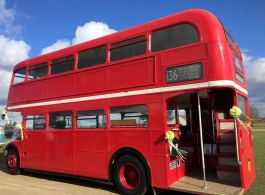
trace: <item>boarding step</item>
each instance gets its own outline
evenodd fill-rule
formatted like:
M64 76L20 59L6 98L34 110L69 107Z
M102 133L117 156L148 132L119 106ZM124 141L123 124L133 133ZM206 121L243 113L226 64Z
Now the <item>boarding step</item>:
M224 129L222 130L218 130L217 133L217 140L222 141L235 141L235 134L234 130L228 129Z
M217 144L218 147L217 152L220 153L234 153L238 152L236 150L236 141L218 141Z
M220 153L217 155L218 159L218 164L221 165L233 166L237 166L239 165L237 159L236 153Z
M217 115L219 119L227 119L227 113L220 111L222 112L218 112Z
M240 180L240 177L239 166L233 166L221 165L217 165L216 168L217 173L217 177L218 179L233 180Z
M220 119L219 122L220 123L220 127L218 127L222 130L227 129L235 129L234 120L235 119Z
M207 189L204 188L204 181L202 171L201 169L198 169L183 177L169 186L170 190L178 191L176 193L177 195L179 191L181 195L182 193L180 192L185 192L189 194L198 194L211 195L215 194L215 195L219 194L226 195L242 195L244 194L244 190L241 186L241 182L238 180L233 181L229 180L225 180L217 179L216 177L216 173L211 171L210 172L206 170L205 174L206 176L206 181Z

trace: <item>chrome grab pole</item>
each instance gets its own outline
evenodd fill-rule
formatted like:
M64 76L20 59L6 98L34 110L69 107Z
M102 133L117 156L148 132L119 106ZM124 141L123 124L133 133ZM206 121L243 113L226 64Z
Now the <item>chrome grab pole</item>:
M201 156L202 164L203 172L204 184L203 188L207 189L206 183L205 168L204 154L203 141L202 129L201 114L200 99L199 93L197 94L198 100L198 106L199 122L199 128L200 136L201 152Z
M239 156L238 141L238 137L237 126L236 119L234 119L235 132L236 146L236 151L238 164L241 165L241 160L240 162Z
M214 102L214 94L213 92L212 105L212 126L213 140L214 144L215 142L215 138L216 134L215 136L215 130L214 132L215 124L214 126L215 118L217 117L215 117Z

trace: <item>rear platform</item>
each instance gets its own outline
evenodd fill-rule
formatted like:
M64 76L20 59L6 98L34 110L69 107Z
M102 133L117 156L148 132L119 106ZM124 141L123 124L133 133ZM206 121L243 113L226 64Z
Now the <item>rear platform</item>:
M223 195L240 195L244 194L244 189L240 186L240 181L236 180L229 180L219 179L217 178L215 173L214 172L206 171L206 183L207 189L203 189L204 183L202 170L197 169L197 170L182 178L178 181L172 184L169 188L171 190L186 192L197 194L205 194L210 195L214 194L218 195L222 194Z

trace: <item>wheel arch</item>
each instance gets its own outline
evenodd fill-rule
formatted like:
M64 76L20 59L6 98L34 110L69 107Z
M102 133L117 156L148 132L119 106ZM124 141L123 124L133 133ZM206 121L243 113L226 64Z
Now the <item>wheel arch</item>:
M14 144L10 143L12 144L8 144L5 148L4 150L7 151L13 148L14 149L16 150L20 158L20 153L18 147ZM8 153L5 153L5 158L7 154Z
M121 157L125 155L131 155L137 158L143 165L147 173L147 176L148 182L151 186L151 174L150 167L145 157L141 152L134 148L128 147L123 147L118 150L113 154L111 159L109 163L109 180L113 180L113 175L114 165L117 160Z

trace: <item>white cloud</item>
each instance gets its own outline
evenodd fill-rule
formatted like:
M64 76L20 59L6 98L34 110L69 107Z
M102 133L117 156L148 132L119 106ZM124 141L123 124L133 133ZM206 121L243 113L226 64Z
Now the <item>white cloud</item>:
M100 22L90 21L92 22L87 23L83 26L78 26L75 33L75 37L72 41L73 46L75 44L76 44L84 42L90 40L100 37L116 32L116 30L112 29L110 29L108 25L104 23Z
M8 9L6 7L6 1L4 0L0 0L0 33L3 34L9 35L9 36L14 34L12 33L20 33L21 29L21 27L17 25L14 25L14 22L16 14L17 14L15 9L14 8Z
M258 110L260 115L265 118L265 92L264 94L265 88L265 57L259 57L259 58L247 55L246 53L243 53L243 59L245 67L247 78L248 84L249 98L250 104L255 106Z
M0 106L1 110L0 111L6 106L6 102L8 94L10 81L11 80L12 72L13 67L20 61L24 60L28 58L28 53L30 49L30 46L28 45L23 41L17 41L6 38L2 35L0 35L0 93ZM4 124L7 122L1 120L0 124Z
M19 62L28 58L29 57L28 54L30 50L30 46L23 41L24 40L20 40L18 41L9 39L2 35L0 35L0 68L9 69L13 68L15 64Z
M92 22L87 23L82 26L78 26L75 33L75 37L72 40L72 44L70 44L70 41L66 39L60 40L59 40L55 43L54 44L43 49L42 50L41 54L43 54L58 50L63 48L90 40L100 37L116 32L116 30L112 29L110 29L108 25L104 23L100 22L90 21Z
M254 57L243 54L243 58L246 69L247 75L247 77L250 82L259 83L265 83L265 57L258 58L254 58Z
M70 41L66 39L59 39L57 42L52 45L47 47L43 49L42 50L41 55L44 54L49 53L53 51L59 50L70 46Z
M21 29L19 25L13 25L16 18L17 13L14 8L6 9L6 0L0 0L0 93L0 112L6 106L6 102L13 68L17 63L26 59L29 57L28 54L31 49L29 45L22 40L17 40L11 38L19 34ZM5 121L0 120L0 124L5 124Z

